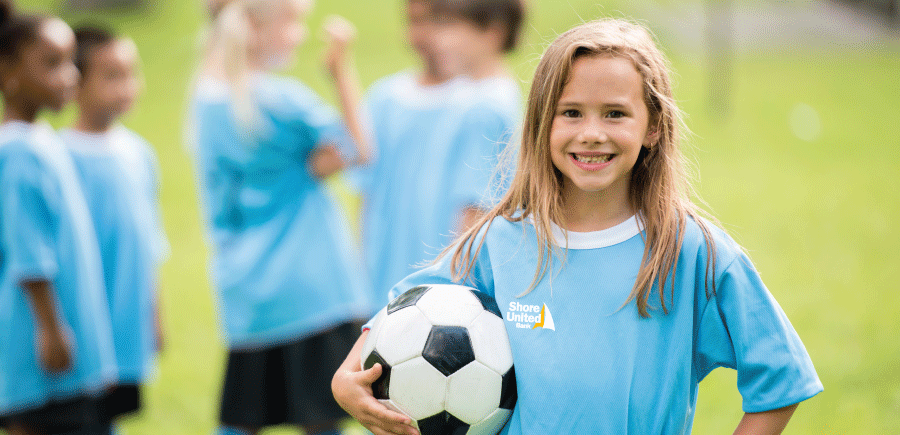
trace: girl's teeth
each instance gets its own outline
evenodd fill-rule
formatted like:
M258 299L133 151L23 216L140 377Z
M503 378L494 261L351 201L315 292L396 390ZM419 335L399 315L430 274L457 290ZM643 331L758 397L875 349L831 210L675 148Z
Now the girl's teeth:
M575 159L579 161L579 162L593 164L600 163L604 163L610 160L611 155L594 156L585 156L574 154Z

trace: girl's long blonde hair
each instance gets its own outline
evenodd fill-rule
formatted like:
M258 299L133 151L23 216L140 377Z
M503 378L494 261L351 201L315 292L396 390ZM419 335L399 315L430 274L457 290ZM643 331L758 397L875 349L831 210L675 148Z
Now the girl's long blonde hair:
M641 264L636 281L626 304L635 300L641 317L649 317L650 305L649 297L655 285L659 290L659 301L664 313L668 313L665 295L666 284L673 292L672 283L688 219L695 219L703 232L709 254L706 267L706 296L715 292L715 282L710 283L711 271L715 271L715 250L708 226L699 216L704 213L690 201L691 190L679 145L684 130L682 116L673 97L668 62L645 27L620 19L602 19L577 26L557 38L544 53L535 73L528 99L516 169L510 188L496 205L440 256L452 254L451 266L454 280L464 281L469 277L484 239L477 242L479 232L499 216L513 222L531 219L536 229L539 261L529 292L540 282L549 270L554 249L551 227L554 223L565 229L564 199L562 195L563 176L551 162L549 140L553 121L561 94L574 61L581 56L608 55L630 59L643 78L645 102L650 114L648 132L655 134L655 140L649 148L643 147L631 174L630 201L643 225L645 246Z
M302 0L230 0L216 3L211 6L213 19L205 46L205 58L223 75L233 96L235 116L244 127L253 127L258 111L253 102L250 85L250 51L254 36L254 26L266 24L277 18L289 2Z

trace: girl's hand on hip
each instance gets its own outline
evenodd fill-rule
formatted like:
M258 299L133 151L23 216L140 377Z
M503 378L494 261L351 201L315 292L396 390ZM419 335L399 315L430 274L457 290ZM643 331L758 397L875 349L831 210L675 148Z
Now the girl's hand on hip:
M339 151L334 146L328 145L317 148L310 153L308 157L308 165L311 174L318 179L323 179L339 171L344 168L345 163Z

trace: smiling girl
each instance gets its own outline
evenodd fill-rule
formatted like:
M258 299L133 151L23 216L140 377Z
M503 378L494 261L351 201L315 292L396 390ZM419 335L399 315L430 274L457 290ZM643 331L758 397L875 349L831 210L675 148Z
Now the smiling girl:
M646 28L621 20L599 20L576 27L552 42L539 63L529 97L516 175L505 197L430 267L407 277L390 291L393 297L416 285L428 283L465 283L494 297L500 307L541 306L541 319L524 326L517 316L504 316L515 363L518 401L503 434L686 434L691 432L699 382L716 367L736 368L745 414L735 434L774 434L781 433L797 404L823 390L802 343L743 251L725 232L700 217L699 209L691 202L679 147L681 117L672 94L668 65ZM359 355L365 332L331 383L338 402L376 434L417 433L408 417L387 409L371 396L371 383L381 375L380 365L361 372ZM553 329L547 327L543 315L553 319Z

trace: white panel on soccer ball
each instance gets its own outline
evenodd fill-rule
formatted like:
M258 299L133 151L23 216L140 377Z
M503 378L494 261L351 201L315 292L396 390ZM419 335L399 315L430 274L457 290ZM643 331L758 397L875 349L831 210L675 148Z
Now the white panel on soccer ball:
M447 378L423 358L418 357L393 367L392 368L389 390L389 396L396 406L406 411L407 415L416 420L434 415L444 410L445 396L447 385Z
M389 409L395 412L405 415L409 418L409 414L401 409L391 400L379 400L379 402L386 406ZM412 419L411 423L413 427L415 427L418 431L418 425L416 419Z
M468 327L469 335L474 352L477 361L492 369L501 375L507 372L513 364L513 359L506 330L503 320L490 312L484 311Z
M387 315L387 310L384 308L378 312L374 318L368 335L361 351L361 365L363 364L374 349L377 341L377 337L384 319Z
M447 411L466 423L471 424L482 420L499 407L500 403L502 386L502 376L486 366L474 361L448 377L448 384L446 404Z
M432 327L431 323L424 316L414 305L395 312L386 316L381 325L375 348L388 364L393 366L416 357L420 356Z
M435 326L468 326L484 309L480 301L464 287L453 285L432 285L430 289L417 301L416 305Z
M471 426L465 435L496 435L504 426L512 414L512 410L498 408L489 416L483 420Z

